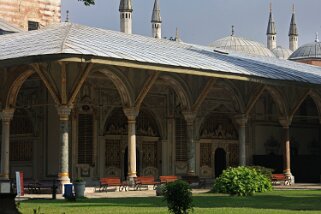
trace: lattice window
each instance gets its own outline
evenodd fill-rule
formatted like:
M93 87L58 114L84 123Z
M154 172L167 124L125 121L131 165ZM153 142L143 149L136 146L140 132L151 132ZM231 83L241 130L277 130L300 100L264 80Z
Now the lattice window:
M110 116L108 117L107 122L105 126L105 134L116 135L127 135L128 133L127 128L128 130L128 120L123 111L122 108L117 108L112 111L112 112ZM153 116L150 112L149 112L145 110L141 111L136 119L136 135L139 136L159 136L159 133L157 124Z
M157 143L155 142L143 142L143 155L142 159L143 164L143 168L148 167L153 167L157 168Z
M233 167L238 166L239 160L239 146L236 144L230 144L228 148L229 152L229 165Z
M18 109L15 113L13 119L10 124L10 161L32 161L33 155L33 141L29 138L33 136L33 124L29 116L29 112L26 111L21 109Z
M182 118L176 118L176 157L176 161L187 161L187 126L185 120Z
M106 145L105 155L106 159L105 162L105 166L108 167L116 167L120 168L121 166L121 150L120 152L121 141L119 140L106 140L105 147Z
M201 168L203 166L209 166L210 168L212 161L212 144L210 143L201 143L200 146L200 164Z
M33 146L33 142L30 140L15 140L10 142L10 161L32 161Z
M78 119L78 163L81 164L92 164L93 160L93 125L94 119L92 114L79 114Z

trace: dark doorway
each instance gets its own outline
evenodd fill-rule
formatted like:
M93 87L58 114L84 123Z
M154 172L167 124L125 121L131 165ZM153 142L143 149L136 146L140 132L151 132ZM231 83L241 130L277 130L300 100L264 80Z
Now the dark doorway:
M128 173L128 146L125 151L124 158L124 179L127 179ZM140 167L139 158L139 152L136 148L136 166L137 176L141 175L140 174L140 172L139 165Z
M219 177L226 168L226 153L224 149L220 148L218 148L217 150L216 148L215 155L215 177Z

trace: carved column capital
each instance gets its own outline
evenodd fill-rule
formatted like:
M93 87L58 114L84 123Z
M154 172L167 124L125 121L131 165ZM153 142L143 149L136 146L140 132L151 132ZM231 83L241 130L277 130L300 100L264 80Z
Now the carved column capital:
M241 127L245 127L247 122L248 122L248 116L245 114L242 114L234 116L234 119L237 124Z
M292 122L292 118L286 117L280 117L279 120L280 125L284 128L289 128L289 126L290 126Z
M193 125L194 122L196 117L196 113L191 111L183 111L182 113L186 121L187 125Z
M60 105L62 106L58 106L57 109L57 110L60 120L65 121L69 120L69 117L71 113L72 107L64 105Z
M132 121L136 121L136 117L137 117L139 113L139 109L135 107L128 107L130 108L125 108L123 109L124 113L127 117L129 122Z
M14 115L15 109L5 109L0 113L0 117L2 121L6 122L11 121Z

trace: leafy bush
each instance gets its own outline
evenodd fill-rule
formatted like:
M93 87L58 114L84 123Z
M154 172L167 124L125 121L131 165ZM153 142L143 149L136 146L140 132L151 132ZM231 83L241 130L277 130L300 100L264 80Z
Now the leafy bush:
M167 205L170 212L176 214L186 214L191 210L193 210L192 197L191 188L187 182L180 180L176 180L178 181L172 182L167 184L164 191L164 198L167 202Z
M268 168L261 166L250 166L250 168L252 168L261 173L270 179L272 178L272 174L274 171L274 169Z
M212 192L232 194L230 195L247 196L252 195L257 192L263 192L272 190L272 185L270 179L264 175L259 171L253 168L241 166L236 168L229 168L223 171L222 175L218 178L216 180L213 186Z

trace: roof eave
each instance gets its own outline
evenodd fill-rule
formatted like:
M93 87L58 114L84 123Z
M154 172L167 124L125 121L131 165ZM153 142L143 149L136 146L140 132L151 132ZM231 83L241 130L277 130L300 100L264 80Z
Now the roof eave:
M321 84L317 84L313 83L296 81L292 80L278 80L261 77L229 73L225 71L211 70L197 69L193 68L150 63L140 62L122 59L108 58L104 57L100 57L89 55L65 54L52 54L50 55L32 56L20 58L10 59L0 61L0 67L4 68L6 67L26 65L38 63L49 62L63 62L86 63L91 63L101 65L110 65L122 67L142 69L156 71L174 73L191 75L207 77L220 78L233 80L253 82L270 85L284 86L285 85L291 85L295 84L299 86L303 86L316 87L320 88Z

